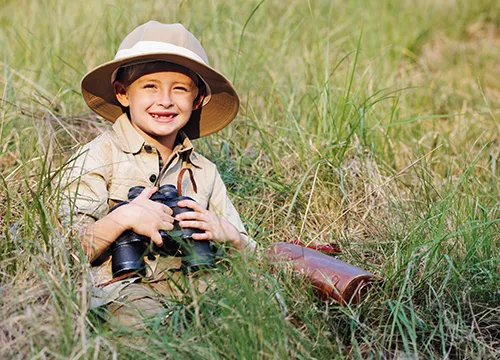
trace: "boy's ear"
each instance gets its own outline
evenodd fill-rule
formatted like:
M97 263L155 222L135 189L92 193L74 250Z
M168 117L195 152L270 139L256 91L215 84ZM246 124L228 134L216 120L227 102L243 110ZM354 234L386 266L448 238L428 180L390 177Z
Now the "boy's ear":
M124 107L129 107L130 104L125 86L121 83L119 81L115 81L113 84L115 95L120 104Z
M197 110L198 109L202 106L205 95L203 94L199 94L195 99L193 105L193 110Z

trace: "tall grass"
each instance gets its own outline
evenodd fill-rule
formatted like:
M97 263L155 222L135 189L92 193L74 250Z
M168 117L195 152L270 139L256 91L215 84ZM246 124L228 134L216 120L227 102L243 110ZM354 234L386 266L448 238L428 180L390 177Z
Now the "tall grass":
M497 358L500 354L499 166L500 144L499 106L500 4L492 0L388 1L259 0L237 3L229 1L123 1L0 0L0 185L1 238L0 243L0 357L5 358L313 358ZM96 312L87 312L88 296L87 263L76 240L58 222L60 170L71 152L110 126L87 110L80 96L79 79L92 67L112 58L121 38L136 26L150 19L183 23L203 42L212 64L233 80L243 101L238 118L222 133L196 141L196 147L217 164L251 235L265 248L272 242L299 238L306 243L338 242L343 251L339 258L376 273L381 279L360 305L343 307L317 299L308 284L285 270L272 271L262 261L234 258L229 273L214 275L215 287L204 294L188 293L175 307L166 326L153 321L146 330L111 329Z

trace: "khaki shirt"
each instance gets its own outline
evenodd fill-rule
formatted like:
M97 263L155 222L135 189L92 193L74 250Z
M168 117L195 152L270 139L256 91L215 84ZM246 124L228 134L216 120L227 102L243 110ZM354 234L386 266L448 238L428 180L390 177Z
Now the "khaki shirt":
M238 213L228 197L226 188L215 165L203 156L195 152L191 143L184 133L179 132L176 140L176 144L169 158L165 159L163 169L159 170L159 154L154 145L146 143L144 139L132 126L126 114L117 119L112 128L81 148L70 161L65 177L65 200L62 207L63 223L78 228L104 217L114 205L127 199L128 191L131 187L141 185L147 187L171 184L176 186L180 171L185 167L192 170L197 187L195 194L188 170L184 173L181 183L182 195L188 196L218 216L227 220L239 230L240 234L250 241ZM180 258L161 258L157 256L155 260L146 259L148 276L152 279L161 277L160 270L180 269ZM112 279L110 258L100 266L92 271L92 281L96 286ZM109 294L104 296L108 301L113 297ZM116 292L114 288L118 285L114 282L112 292Z

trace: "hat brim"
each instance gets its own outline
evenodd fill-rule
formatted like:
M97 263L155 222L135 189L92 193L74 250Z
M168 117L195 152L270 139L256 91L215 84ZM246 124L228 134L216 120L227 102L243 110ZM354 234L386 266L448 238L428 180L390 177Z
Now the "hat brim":
M84 76L81 82L82 95L88 106L99 115L112 122L122 115L123 111L115 95L111 80L113 72L120 67L130 62L153 61L168 61L186 67L201 76L211 89L211 97L209 102L197 110L193 111L191 118L182 130L191 139L202 137L219 131L231 122L237 114L239 106L239 98L231 82L221 74L207 65L177 54L167 53L152 53L144 55L123 58L105 63L93 69Z

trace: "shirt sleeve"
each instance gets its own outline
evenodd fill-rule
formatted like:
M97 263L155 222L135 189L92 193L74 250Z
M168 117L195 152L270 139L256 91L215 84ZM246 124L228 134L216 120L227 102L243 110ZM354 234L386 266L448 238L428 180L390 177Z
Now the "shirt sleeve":
M232 224L249 243L254 243L246 231L238 212L229 198L225 184L224 184L218 171L216 169L215 174L215 178L212 195L209 200L208 209L218 216L224 218Z
M63 225L72 225L75 227L79 227L95 221L107 214L109 210L107 185L110 177L110 162L107 157L111 151L104 149L103 143L97 142L91 142L80 149L70 160L63 175L62 187L63 191L63 200L60 213Z

